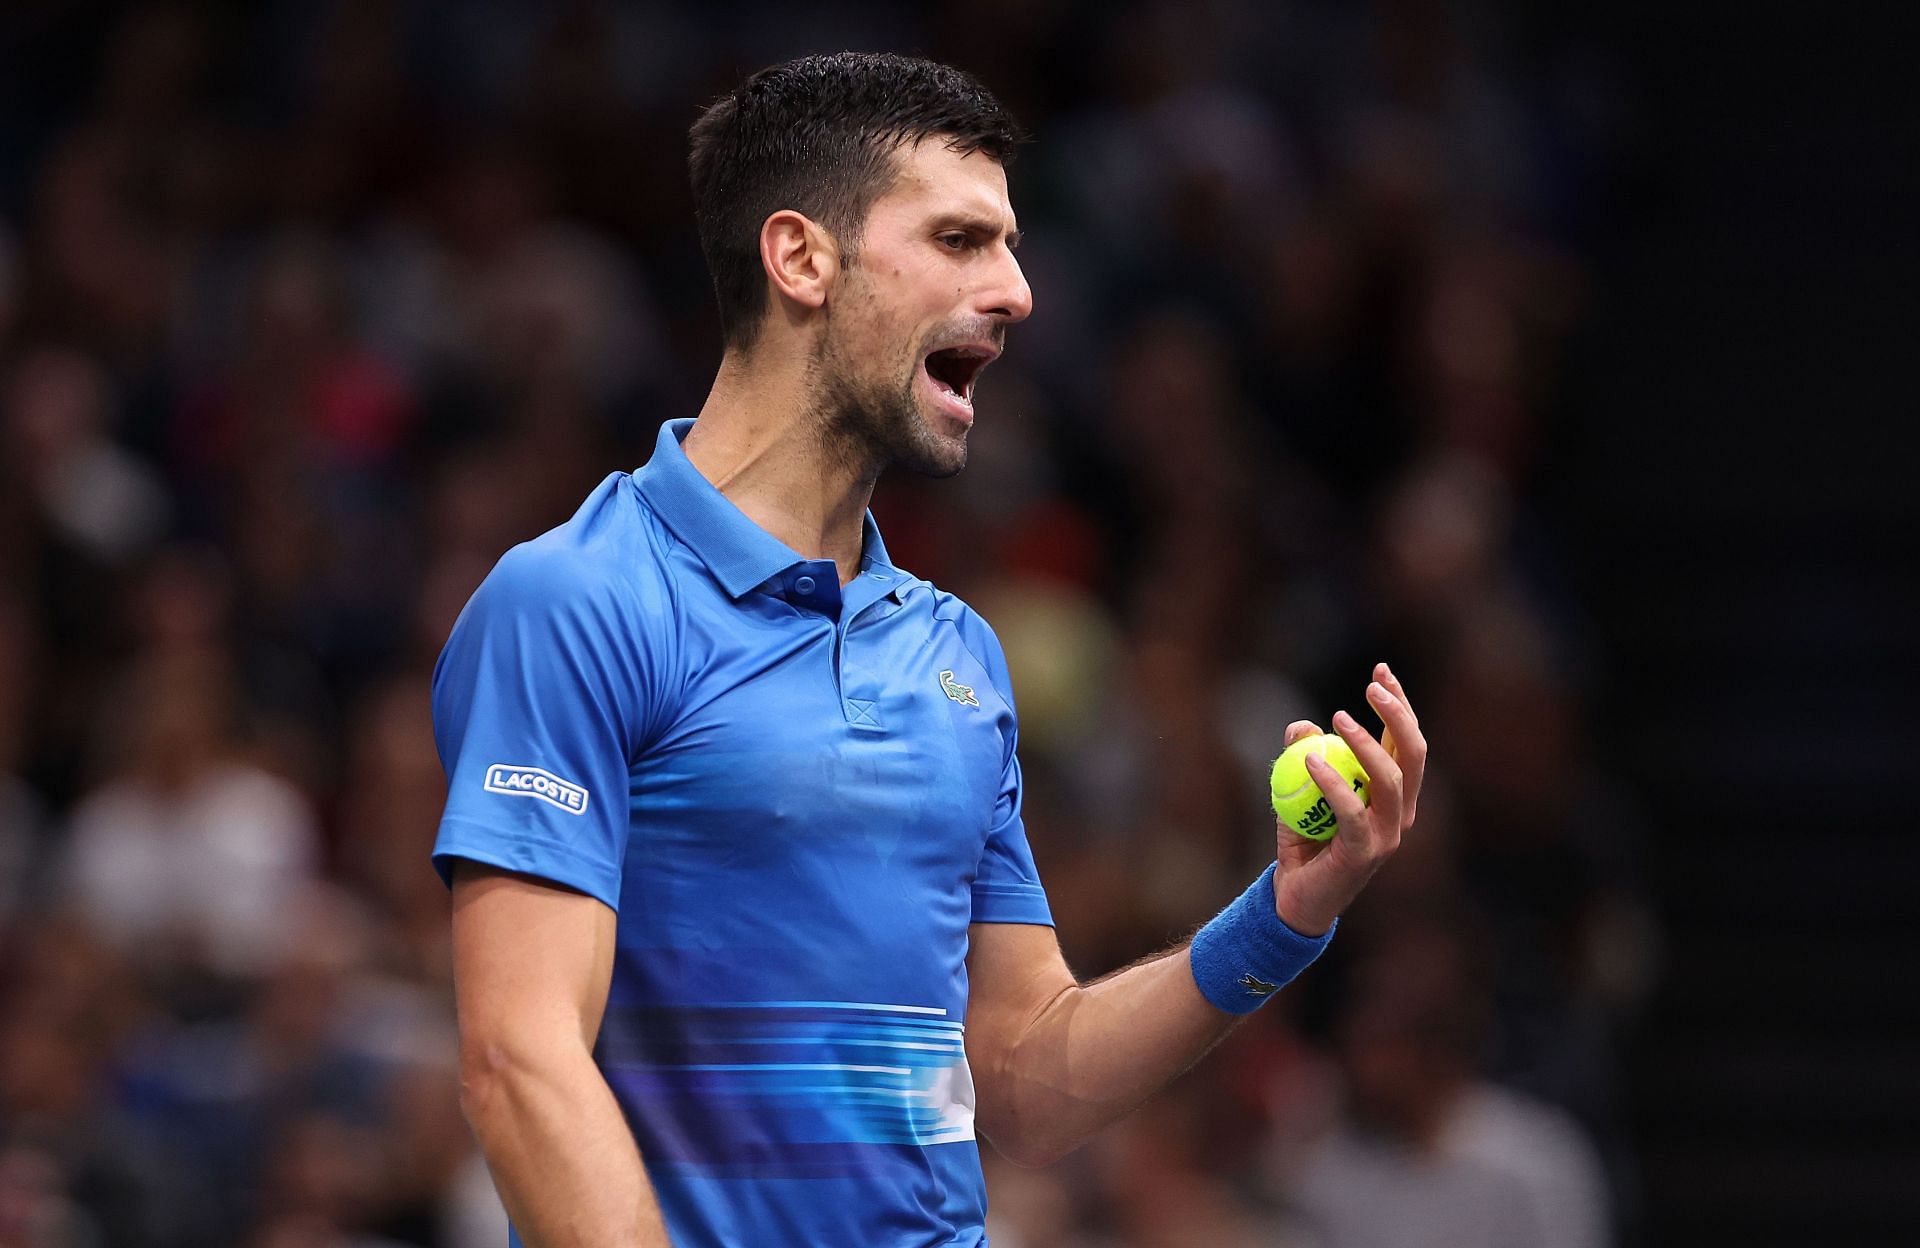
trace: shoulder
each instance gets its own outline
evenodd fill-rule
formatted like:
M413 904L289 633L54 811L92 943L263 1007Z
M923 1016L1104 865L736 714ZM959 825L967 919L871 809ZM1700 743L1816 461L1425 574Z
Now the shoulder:
M951 626L968 652L990 673L1004 697L1011 699L1011 683L1003 647L997 635L985 617L958 596L924 581L916 581L921 592L931 593L933 618Z
M662 527L637 497L626 473L611 474L566 523L506 551L474 592L456 620L434 671L435 697L449 696L448 714L458 714L458 690L483 675L497 682L530 682L544 688L575 687L587 680L620 704L661 708L675 697L685 621Z
M667 538L657 519L637 500L626 473L611 473L566 522L505 552L470 601L468 611L512 618L547 617L595 617L610 613L605 624L632 624L638 619L671 613L671 585L664 548Z
M628 474L612 473L568 521L504 553L458 615L433 671L435 725L465 723L476 704L548 699L556 707L582 698L618 713L631 739L639 741L678 698L683 621L660 526L633 492Z

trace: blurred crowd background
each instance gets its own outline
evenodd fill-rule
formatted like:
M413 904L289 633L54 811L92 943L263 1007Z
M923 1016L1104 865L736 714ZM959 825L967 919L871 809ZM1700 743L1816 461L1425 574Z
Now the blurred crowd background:
M1273 850L1263 777L1289 720L1354 708L1377 657L1404 676L1435 746L1418 828L1317 968L1172 1090L1062 1164L1033 1173L988 1160L993 1242L1003 1248L1365 1248L1633 1244L1645 1217L1622 1063L1663 958L1647 893L1643 817L1595 744L1593 698L1617 673L1563 572L1569 539L1554 517L1553 435L1632 98L1619 67L1544 13L1433 0L937 4L719 5L423 0L115 5L25 1L0 18L0 1245L480 1248L504 1243L504 1222L458 1110L445 892L426 860L445 789L427 718L430 667L457 611L502 550L562 520L605 473L643 463L660 421L695 412L718 359L718 334L684 189L684 132L703 103L765 63L838 46L921 52L977 72L1037 135L1011 172L1037 310L983 386L971 467L953 482L883 481L874 508L897 561L975 603L1003 637L1022 711L1028 825L1072 966L1096 976L1178 939L1242 888Z

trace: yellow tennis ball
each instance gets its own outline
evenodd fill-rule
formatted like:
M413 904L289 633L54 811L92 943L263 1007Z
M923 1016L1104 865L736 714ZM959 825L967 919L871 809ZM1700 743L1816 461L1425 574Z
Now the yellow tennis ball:
M1351 785L1363 804L1371 804L1366 772L1346 741L1334 733L1304 736L1288 747L1273 765L1270 783L1273 809L1278 817L1301 836L1318 841L1329 841L1338 831L1337 817L1331 805L1305 766L1308 754L1319 754Z

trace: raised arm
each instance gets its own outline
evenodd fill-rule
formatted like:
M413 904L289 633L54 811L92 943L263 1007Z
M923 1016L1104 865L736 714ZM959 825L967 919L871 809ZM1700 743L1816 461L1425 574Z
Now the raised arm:
M453 895L453 955L461 1045L462 1103L509 1214L528 1248L668 1248L670 1240L631 1133L591 1053L608 995L615 943L615 912L594 897L464 860L456 865Z
M1369 772L1373 803L1364 807L1337 775L1318 758L1308 765L1340 818L1340 835L1322 846L1279 824L1275 869L1203 931L1204 954L1184 944L1098 981L1080 985L1064 962L1052 929L1034 925L976 923L970 930L967 1050L977 1087L977 1123L999 1151L1020 1165L1044 1165L1060 1157L1191 1066L1240 1021L1241 1013L1272 993L1278 982L1264 983L1261 956L1304 967L1346 907L1396 847L1414 815L1427 750L1403 689L1383 663L1366 695L1387 728L1378 742L1344 711L1333 722ZM1222 967L1241 954L1250 959L1244 991ZM1320 729L1304 721L1289 727L1287 740ZM1249 997L1217 1005L1223 992ZM1201 988L1202 977L1215 984L1213 999Z

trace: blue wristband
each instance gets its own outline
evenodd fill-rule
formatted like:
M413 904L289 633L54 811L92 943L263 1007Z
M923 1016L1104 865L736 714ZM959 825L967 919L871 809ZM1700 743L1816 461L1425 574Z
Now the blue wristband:
M1338 920L1321 937L1306 937L1294 931L1277 915L1273 879L1277 865L1271 865L1249 888L1197 932L1190 943L1190 963L1196 983L1207 1000L1222 1011L1235 1014L1251 1013L1269 1000L1317 958L1332 939Z

